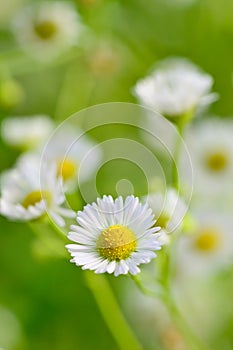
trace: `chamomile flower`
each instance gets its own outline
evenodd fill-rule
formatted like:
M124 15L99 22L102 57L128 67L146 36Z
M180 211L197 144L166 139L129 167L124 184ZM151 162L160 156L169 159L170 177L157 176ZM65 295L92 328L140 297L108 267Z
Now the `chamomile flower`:
M192 213L196 220L196 228L192 234L182 236L178 248L179 262L181 273L191 276L198 275L196 276L211 274L224 267L233 263L233 238L232 234L233 228L231 216L226 213L222 213L216 210L206 209L199 205L199 209Z
M1 183L0 214L12 220L28 221L42 217L47 212L57 225L64 226L65 222L62 216L70 218L75 216L72 210L61 207L65 200L64 196L61 191L60 179L56 179L56 168L53 164L49 166L40 163L40 158L29 156L21 159L15 168L2 174Z
M164 193L157 192L151 193L147 196L143 197L143 202L148 202L148 204L152 209L153 213L157 219L156 224L161 227L161 232L160 230L161 235L160 239L162 239L165 243L169 243L169 238L168 234L173 232L182 226L182 221L187 211L187 206L181 197L180 197L175 189L170 188Z
M57 166L57 176L62 176L64 187L64 191L69 192L73 190L78 185L78 181L83 182L88 180L96 169L100 162L102 155L100 150L95 143L78 128L69 126L63 126L57 129L46 146L43 150L43 157L44 161L49 163L54 162Z
M195 190L199 195L210 196L226 194L233 189L232 183L233 167L233 137L232 139L233 131L233 120L226 120L215 118L209 118L195 125L191 125L187 131L186 137L186 141L192 161L193 166Z
M44 115L37 115L30 117L10 117L3 120L2 125L1 131L3 140L8 144L14 147L22 149L34 149L46 141L46 140L52 132L54 128L54 124L52 120L48 116Z
M199 109L213 102L216 98L216 94L211 93L210 91L213 84L213 78L209 75L203 72L192 63L185 59L179 58L172 59L167 59L160 64L152 73L151 75L139 81L134 89L134 93L141 103L147 107L151 108L170 118L174 118L191 115L191 116Z
M97 204L87 205L82 212L78 212L77 219L78 225L71 225L71 231L68 236L76 244L70 244L66 246L73 257L72 261L78 266L82 266L83 270L88 269L93 270L97 273L114 273L115 276L130 273L134 275L140 272L138 265L145 263L149 263L156 255L155 251L161 249L161 244L156 233L160 228L154 226L155 221L151 210L147 204L143 205L133 196L127 196L124 202L121 196L115 200L110 196L105 196L101 199L97 199Z
M26 7L16 16L13 22L13 30L16 38L21 46L32 55L39 59L44 59L44 60L57 55L68 48L76 42L81 30L81 24L77 13L72 3L60 1L53 2L44 2Z

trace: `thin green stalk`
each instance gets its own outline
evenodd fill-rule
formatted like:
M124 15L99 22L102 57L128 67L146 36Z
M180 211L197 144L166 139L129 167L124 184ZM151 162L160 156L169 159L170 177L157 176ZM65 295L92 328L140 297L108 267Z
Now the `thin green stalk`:
M67 242L67 237L66 233L53 222L52 219L48 218L48 223L58 235L64 242Z
M63 246L62 245L60 250L60 245L58 248L58 243L57 241L55 242L54 238L51 238L51 232L45 232L45 228L41 222L41 224L37 222L28 222L28 226L30 229L44 245L46 247L57 255L63 258L67 258L67 253Z
M189 350L206 350L206 347L189 326L179 309L173 296L172 289L172 281L175 263L173 254L172 253L172 246L167 246L164 254L160 256L161 262L159 267L157 263L157 266L160 271L159 277L157 275L158 293L151 291L144 287L140 280L136 275L133 279L139 289L146 295L160 299L163 303L167 309L172 321L176 327L182 335L187 345Z
M176 304L175 300L174 299L171 295L171 293L164 293L162 299L169 312L171 318L174 323L174 324L181 333L186 343L190 350L206 350L206 347L189 326L187 322L184 318Z
M111 332L113 337L118 344L120 349L123 350L133 349L136 350L142 350L142 348L138 341L135 337L134 334L121 311L113 293L107 280L103 275L95 275L93 272L85 271L84 274L86 282L92 293L94 297L105 322ZM61 230L55 225L53 223L53 227L59 235L64 240L65 237Z
M139 343L121 311L109 284L106 277L103 275L95 275L93 272L85 271L85 279L88 286L93 294L102 316L106 323L113 337L121 350L127 350L131 349L136 350L142 350L142 347Z
M147 295L151 297L155 297L159 299L164 303L174 324L181 333L186 343L190 350L206 350L205 346L192 330L187 323L176 304L175 299L171 296L171 292L164 286L163 292L159 293L154 292L146 288L142 285L141 281L133 276L131 276L134 281L139 289L143 292L143 294Z
M131 275L130 273L130 276L137 286L142 293L146 295L151 297L155 297L159 298L161 296L159 292L156 292L149 289L143 286L142 282L140 280L137 275Z
M178 132L177 138L176 140L174 154L173 158L172 175L173 186L177 189L175 190L179 190L179 181L178 164L179 164L182 142L182 137L184 129L184 125L186 125L182 122L177 124Z

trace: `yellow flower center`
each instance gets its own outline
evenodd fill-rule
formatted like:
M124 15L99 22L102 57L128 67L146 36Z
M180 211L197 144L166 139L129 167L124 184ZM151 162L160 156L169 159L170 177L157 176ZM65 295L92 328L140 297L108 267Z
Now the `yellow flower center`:
M157 220L156 221L155 226L160 226L162 228L166 228L167 225L170 219L170 216L169 215L165 213L161 213Z
M97 243L97 248L101 256L111 261L115 260L120 261L118 260L123 260L129 257L131 253L135 251L137 244L135 234L128 228L121 225L114 225L102 231L98 238Z
M78 166L77 165L73 160L69 159L64 159L66 160L58 160L57 163L57 175L62 177L65 181L69 180L75 176L77 171Z
M215 250L221 246L221 238L220 233L216 228L208 227L210 228L206 228L199 232L197 237L196 238L195 245L198 250L206 252L214 251Z
M55 24L55 23L52 22L48 20L44 20L44 21L39 22L34 25L34 28L35 32L40 39L44 40L48 40L52 38L56 33L57 32L57 28Z
M213 171L214 172L220 172L224 170L227 167L228 163L228 157L224 152L218 151L208 155L206 159L206 164L209 170Z
M49 191L42 191L38 190L36 191L30 192L23 200L21 203L23 207L27 209L29 206L33 206L37 203L43 200L45 200L49 205L52 201L52 193Z

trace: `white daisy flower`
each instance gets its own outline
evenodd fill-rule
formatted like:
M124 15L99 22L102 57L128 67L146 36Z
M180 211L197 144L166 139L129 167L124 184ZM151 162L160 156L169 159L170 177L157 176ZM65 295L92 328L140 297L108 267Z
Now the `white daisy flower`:
M110 196L104 196L103 199L97 199L97 204L87 205L82 212L78 212L77 219L78 225L72 225L68 238L77 243L67 245L68 250L73 258L70 262L74 262L78 266L82 266L83 270L88 269L93 270L97 273L101 273L108 272L109 274L114 273L115 276L130 273L134 275L140 272L138 265L145 263L149 263L156 255L155 250L161 249L161 244L158 240L158 235L154 233L159 231L160 227L154 227L154 217L151 210L147 204L143 205L133 196L127 196L124 202L121 196L115 200Z
M15 18L13 22L13 30L16 38L21 46L32 55L39 59L47 59L55 56L76 43L76 42L81 30L81 26L79 18L75 8L72 3L60 1L53 2L43 2L38 4L34 4L23 9Z
M194 212L193 214L197 222L196 228L192 234L182 236L178 246L178 257L181 274L192 276L196 275L205 277L209 274L214 273L222 268L233 263L233 226L231 216L226 213L220 213L219 211L208 209L207 210L199 205L198 211Z
M65 126L63 125L58 128L51 138L46 146L43 150L43 160L48 163L55 162L57 165L57 175L62 177L64 185L64 191L72 191L78 184L78 182L84 182L90 179L93 173L97 168L102 157L102 153L95 143L79 129L77 127Z
M210 92L213 82L213 78L209 75L201 71L192 63L185 59L173 58L175 59L167 59L160 64L157 69L154 70L151 75L139 81L134 89L134 93L141 103L147 107L151 108L168 117L174 118L195 113L199 108L207 105L216 100L217 95Z
M0 215L1 214L12 220L29 221L40 217L47 213L54 221L58 226L65 226L65 222L62 216L70 218L75 217L74 211L61 207L65 200L65 198L61 191L60 179L56 179L56 169L53 165L49 166L40 163L40 159L37 157L28 156L23 158L14 169L4 172L1 179Z
M233 120L226 120L215 118L209 118L195 125L191 125L187 131L186 138L186 143L188 147L193 166L195 191L199 194L204 194L204 197L216 195L220 195L228 193L233 190L232 180L233 172ZM185 172L185 164L182 171Z
M10 117L3 120L2 125L1 131L3 140L9 145L23 149L34 149L47 140L47 139L54 129L54 124L52 120L48 116L44 115L37 115L30 117Z
M170 239L168 234L172 233L176 230L181 228L183 219L187 211L187 206L181 197L180 197L175 189L170 188L164 193L157 192L155 193L151 193L147 196L143 197L143 202L147 202L152 209L153 213L157 219L156 224L161 227L161 234L160 239L165 243L169 243Z

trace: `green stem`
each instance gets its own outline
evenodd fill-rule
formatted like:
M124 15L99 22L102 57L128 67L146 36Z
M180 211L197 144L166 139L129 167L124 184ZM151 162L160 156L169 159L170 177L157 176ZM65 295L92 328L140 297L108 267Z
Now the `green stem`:
M144 287L140 280L137 276L133 276L133 279L137 286L143 293L152 297L156 297L162 301L167 309L172 320L177 329L182 335L187 345L189 350L206 350L206 347L189 326L176 304L172 291L172 280L174 276L174 270L175 262L172 247L168 245L164 251L160 256L160 266L156 266L160 269L160 274L157 278L158 292L154 292Z
M134 281L139 289L146 295L160 299L164 303L174 324L181 333L184 339L190 350L206 350L206 346L202 343L189 326L178 308L174 299L169 291L164 287L163 292L159 293L154 292L144 287L139 279L135 278L135 276L131 276Z
M184 129L185 123L181 122L177 124L178 132L175 147L173 159L172 176L173 185L178 192L179 189L179 181L178 164L179 164L182 142L182 137Z
M48 218L48 222L49 224L58 235L64 242L67 242L67 237L66 233L53 222L51 218Z
M42 243L46 247L57 255L63 258L67 258L67 253L63 245L60 245L61 241L56 241L58 240L53 237L51 237L51 231L48 231L47 226L47 224L45 228L42 223L36 222L28 222L28 226L33 233L37 236Z
M142 282L141 281L138 277L137 275L131 275L130 273L130 276L137 286L142 293L146 295L151 297L155 297L159 298L161 296L160 292L153 291L143 286Z
M167 292L163 295L162 299L169 312L171 318L174 323L174 324L181 333L186 343L190 350L206 350L206 347L189 326L184 318L182 314L177 306L175 300L171 295L172 294Z
M85 274L85 279L88 286L92 292L101 313L113 337L121 350L127 350L131 349L136 350L142 350L142 347L139 343L121 311L119 306L111 289L106 277L103 275L96 275L92 272L86 271Z

